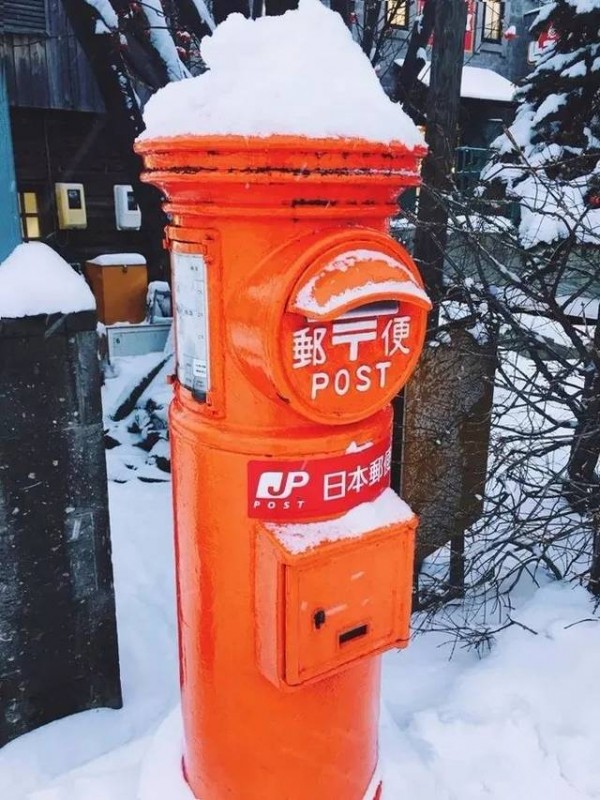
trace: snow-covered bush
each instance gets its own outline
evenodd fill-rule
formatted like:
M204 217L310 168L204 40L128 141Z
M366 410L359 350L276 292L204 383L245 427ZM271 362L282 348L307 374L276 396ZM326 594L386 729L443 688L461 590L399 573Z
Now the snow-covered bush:
M552 26L552 33L534 70L522 83L517 94L518 106L514 122L492 145L495 155L482 174L488 197L518 200L521 211L520 238L525 247L562 240L574 234L578 241L600 245L600 0L556 0L542 8L530 28L535 38Z

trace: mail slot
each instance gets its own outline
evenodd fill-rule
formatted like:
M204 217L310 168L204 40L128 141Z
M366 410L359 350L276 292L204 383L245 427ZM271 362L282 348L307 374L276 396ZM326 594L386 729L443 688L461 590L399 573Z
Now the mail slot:
M256 594L258 658L264 675L274 683L295 686L334 674L360 659L383 651L391 646L402 647L407 644L411 604L412 573L416 519L389 488L379 500L370 504L373 518L377 518L379 505L396 504L399 521L374 530L367 528L337 542L328 540L344 523L338 519L330 522L280 525L273 523L257 526ZM271 609L281 605L277 616Z

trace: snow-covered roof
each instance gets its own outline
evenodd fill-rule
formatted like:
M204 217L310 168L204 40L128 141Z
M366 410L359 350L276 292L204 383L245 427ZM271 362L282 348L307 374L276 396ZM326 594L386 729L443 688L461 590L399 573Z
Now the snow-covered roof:
M72 313L94 309L96 304L92 293L82 276L77 273L51 247L39 242L32 242L18 245L4 262L0 263L0 318L18 318L43 314Z
M516 88L515 84L491 69L465 65L462 72L460 96L464 98L487 100L499 102L512 102ZM420 72L418 78L424 85L429 86L431 69L431 64L427 63ZM401 66L404 60L398 58L395 63Z

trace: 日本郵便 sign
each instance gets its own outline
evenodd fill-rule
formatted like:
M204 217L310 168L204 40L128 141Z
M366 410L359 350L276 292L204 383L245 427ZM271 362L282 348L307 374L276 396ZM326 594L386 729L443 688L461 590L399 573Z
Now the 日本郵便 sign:
M363 449L323 458L284 460L267 459L250 461L248 467L248 516L255 519L288 521L296 521L340 515L360 504L374 499L390 484L391 456L391 439L388 437Z

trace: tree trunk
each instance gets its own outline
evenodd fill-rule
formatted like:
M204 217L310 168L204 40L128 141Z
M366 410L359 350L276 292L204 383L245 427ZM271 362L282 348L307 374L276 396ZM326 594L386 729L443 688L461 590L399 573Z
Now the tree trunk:
M582 411L577 421L567 466L568 479L566 493L568 500L575 509L580 510L591 508L595 511L600 510L600 484L596 475L596 469L600 456L600 371L596 362L591 362L586 372L582 396ZM596 353L600 352L600 317L596 322L593 347Z
M451 187L451 175L455 157L462 71L467 10L465 0L445 0L436 7L430 85L427 101L427 119L426 136L429 152L424 161L422 173L423 185L420 191L417 228L415 236L414 256L419 266L427 289L436 308L431 316L432 328L437 322L437 306L442 295L444 254L446 250L448 213L444 195Z
M265 13L269 16L281 15L289 10L296 9L298 4L298 0L265 0Z
M89 59L109 117L117 146L142 214L142 234L144 238L144 252L148 265L149 280L164 280L168 273L168 260L162 245L163 231L167 221L161 207L161 196L159 191L153 187L141 183L142 159L133 152L134 139L145 129L141 111L119 51L120 40L118 35L95 35L95 18L93 10L82 0L63 0L63 5L80 44Z
M213 8L213 16L216 24L218 24L225 20L228 15L232 13L239 13L248 18L251 14L251 9L248 0L214 0L212 8Z
M456 144L467 8L464 0L444 0L438 3L428 0L425 6L427 12L435 17L430 87L427 102L427 116L426 139L430 149L422 168L423 185L420 191L417 228L415 234L414 256L423 277L426 289L434 303L429 330L435 330L443 285L443 268L446 245L448 212L443 195L449 188ZM413 378L409 393L403 405L402 428L395 426L394 437L403 436L412 441L413 450L422 451L431 443L430 426L440 415L439 398L446 395L446 385L440 386L437 394L428 393L419 403L419 414L425 425L418 427L406 423L411 411L411 392L417 397L425 371ZM451 535L451 557L449 581L454 596L461 596L464 584L464 527ZM426 36L422 29L414 37L415 43L411 42L413 66L419 46L425 46L429 36L422 42L419 36ZM402 488L408 502L421 512L417 497L413 498L403 477ZM403 442L403 464L408 449ZM459 527L457 514L454 527ZM460 452L455 445L453 451Z
M377 37L381 5L378 0L365 0L363 14L363 30L360 45L366 55L370 60L374 51Z
M594 534L592 559L588 589L596 597L600 597L600 511L596 511L593 515Z
M350 28L352 24L352 4L351 0L330 0L330 9L340 14L345 24Z
M394 91L394 99L402 103L409 114L414 105L413 96L414 90L417 83L418 76L426 62L421 56L424 52L432 35L435 21L437 0L428 0L425 5L421 16L414 22L405 59L396 76ZM415 109L422 115L424 109Z

